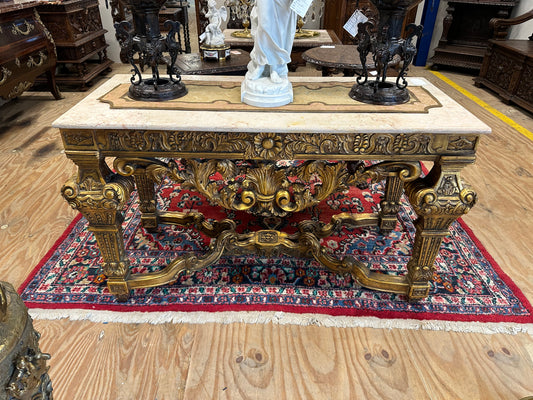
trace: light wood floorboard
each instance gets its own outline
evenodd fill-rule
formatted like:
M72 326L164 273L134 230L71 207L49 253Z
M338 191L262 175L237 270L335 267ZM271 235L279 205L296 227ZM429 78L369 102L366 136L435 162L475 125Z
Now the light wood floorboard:
M533 394L533 338L528 335L489 335L453 332L265 325L227 324L188 325L184 324L125 324L38 320L34 326L42 333L41 349L52 354L50 373L56 400L111 399L378 399L516 399ZM24 93L18 100L0 107L0 275L0 279L19 286L76 215L59 195L60 186L75 171L62 152L58 131L50 127L52 121L87 94L67 91L64 100L56 101L46 92ZM533 142L422 68L412 68L410 76L424 76L493 128L494 133L481 143L476 164L465 169L463 176L478 191L479 203L464 219L497 262L529 299L533 301L532 259L530 247L533 242ZM531 131L533 127L532 115L504 104L488 91L473 86L472 76L440 71L445 75ZM113 72L128 72L129 66L118 66ZM298 74L318 74L307 67Z

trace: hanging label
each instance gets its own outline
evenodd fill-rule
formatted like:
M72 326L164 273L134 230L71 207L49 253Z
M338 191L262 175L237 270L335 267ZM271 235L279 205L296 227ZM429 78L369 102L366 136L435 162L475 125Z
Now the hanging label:
M303 18L306 14L313 0L294 0L291 2L290 9L292 10L296 13Z
M351 16L348 20L343 27L348 33L354 37L357 35L358 31L358 25L359 23L363 23L368 21L368 18L360 11L362 10L356 10Z

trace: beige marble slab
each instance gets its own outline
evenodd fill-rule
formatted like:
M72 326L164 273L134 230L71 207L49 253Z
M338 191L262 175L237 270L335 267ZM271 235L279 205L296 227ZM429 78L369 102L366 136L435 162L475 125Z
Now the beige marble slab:
M129 82L130 75L115 75L107 82L98 88L54 122L53 127L68 129L116 129L204 131L225 132L288 132L345 133L423 133L446 134L487 134L491 132L490 128L437 88L423 78L408 78L410 86L422 86L436 98L443 107L433 107L426 113L388 113L385 105L382 112L320 112L284 112L266 109L261 112L253 111L207 111L144 109L112 109L109 104L102 102L98 99L122 83ZM355 82L355 78L321 77L290 77L292 82L317 82L326 81ZM183 79L205 81L234 81L237 77L230 77L207 75L209 76L187 76Z

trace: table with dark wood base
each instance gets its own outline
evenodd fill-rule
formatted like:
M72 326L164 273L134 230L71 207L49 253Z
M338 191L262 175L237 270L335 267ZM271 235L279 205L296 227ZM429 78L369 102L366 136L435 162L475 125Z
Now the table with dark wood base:
M307 50L302 54L302 59L309 63L317 66L322 72L322 76L330 76L336 73L342 72L344 76L353 76L357 73L362 73L362 65L359 53L356 45L333 45L329 46L325 45ZM366 67L368 71L375 71L375 66L371 52L366 57ZM389 63L389 67L387 76L395 76L397 73L395 69L399 60L394 60Z
M181 54L177 56L175 65L179 70L181 74L188 75L224 74L244 74L247 70L247 65L250 60L250 56L248 52L240 49L231 49L231 57L220 61L203 59L199 53Z
M289 69L294 72L298 66L304 66L306 63L302 56L303 52L311 48L324 45L332 45L341 44L340 40L332 30L316 30L319 34L315 37L294 39L291 55L291 62L289 65ZM239 30L235 29L227 29L224 31L225 39L225 43L235 47L241 48L249 52L253 49L254 42L252 38L233 37L231 34Z

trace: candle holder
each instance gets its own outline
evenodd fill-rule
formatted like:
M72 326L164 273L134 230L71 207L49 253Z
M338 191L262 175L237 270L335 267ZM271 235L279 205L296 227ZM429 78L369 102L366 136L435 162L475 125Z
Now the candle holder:
M358 25L360 41L357 47L362 65L362 73L357 77L357 82L352 88L349 94L354 100L372 104L387 105L401 104L409 101L409 93L407 89L406 72L416 53L416 48L413 42L414 37L420 37L423 29L422 25L409 24L406 29L407 35L405 39L401 37L402 25L408 10L421 0L370 0L378 9L380 16L377 33L372 34L373 23L369 21ZM395 83L387 81L387 69L391 63L402 64ZM367 56L371 52L377 75L375 81L368 81Z
M175 65L176 58L180 50L179 36L180 32L180 22L167 20L164 24L165 29L169 30L167 36L163 37L160 32L158 17L159 11L166 0L128 0L133 17L133 28L127 20L115 24L116 36L119 43L133 68L129 96L135 100L158 101L174 99L184 96L187 92L185 85L181 81L181 77ZM166 64L168 77L161 77L158 70L159 64ZM151 78L142 78L145 67L151 67ZM169 52L170 58L163 57L163 52ZM174 40L178 35L178 41Z
M228 0L224 3L230 10L230 18L234 20L241 20L242 22L243 30L233 32L231 35L238 38L251 38L250 23L250 15L251 11L255 4L255 0Z

